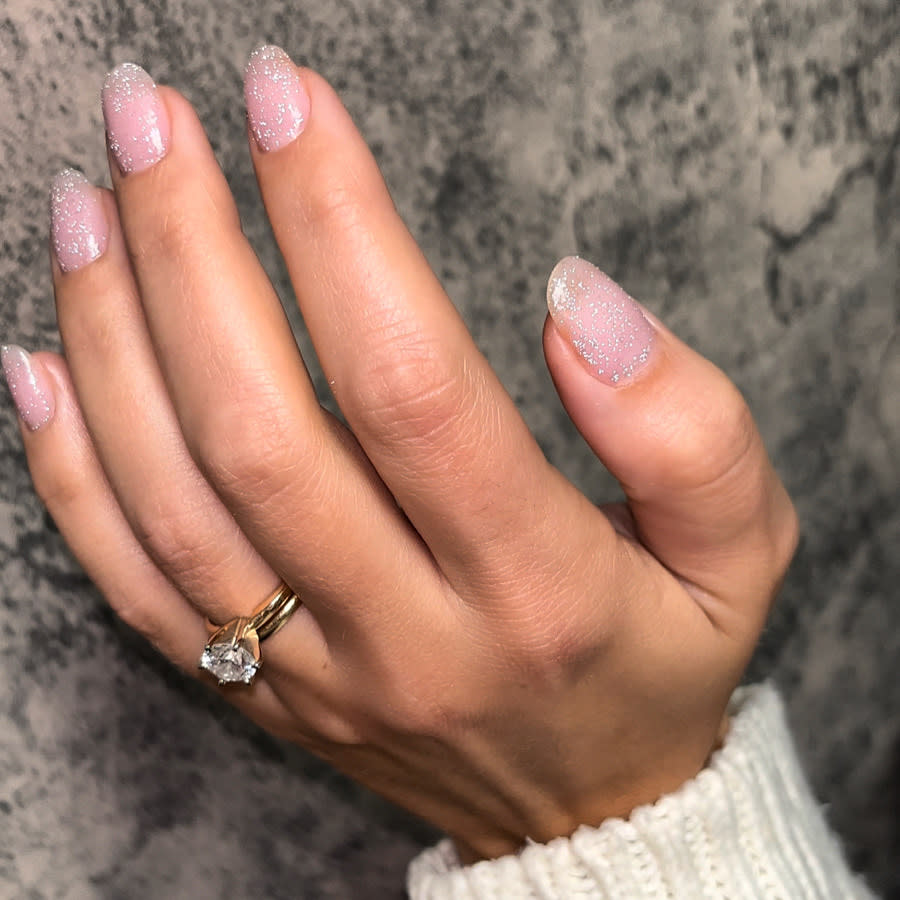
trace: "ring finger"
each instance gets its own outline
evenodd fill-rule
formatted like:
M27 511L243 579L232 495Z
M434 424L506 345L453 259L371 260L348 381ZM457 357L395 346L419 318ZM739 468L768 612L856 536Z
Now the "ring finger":
M158 368L129 266L112 194L93 187L79 173L69 170L56 178L52 190L53 271L58 321L76 394L98 458L134 537L183 596L212 621L223 623L239 613L248 613L279 584L280 577L256 551L195 465L188 451ZM319 672L326 657L324 639L308 608L302 606L294 613L284 636L293 635L293 641L278 640L267 655L277 669L281 659L289 660L294 674ZM288 645L303 647L303 654L291 654Z
M79 403L100 460L135 536L172 581L206 614L218 622L246 606L248 589L261 598L278 584L279 577L255 551L197 469L185 445L149 341L135 285L130 275L113 196L90 185L79 173L69 170L58 175L52 187L53 268L58 324ZM90 260L90 248L78 248L79 225L88 213L92 225L94 253L103 250L96 261ZM210 575L228 571L228 581Z
M149 640L181 669L195 673L198 651L207 637L202 617L159 570L134 537L99 462L79 408L66 361L51 353L30 354L15 345L3 348L3 368L24 425L21 429L31 475L37 492L78 561L120 617ZM249 689L228 694L230 700L273 730L287 734L297 729L293 718L266 680L258 680Z

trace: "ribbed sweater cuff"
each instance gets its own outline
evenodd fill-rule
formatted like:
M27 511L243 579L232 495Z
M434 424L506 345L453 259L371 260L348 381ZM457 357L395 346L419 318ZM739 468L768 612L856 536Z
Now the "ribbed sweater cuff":
M804 777L787 726L783 706L774 688L766 684L736 690L730 705L731 727L723 747L713 755L708 767L674 793L634 810L628 820L610 819L597 828L582 827L570 837L527 846L517 854L462 867L449 839L422 853L410 863L407 884L411 900L557 900L563 898L703 900L861 900L875 897L849 872L836 839L829 830Z

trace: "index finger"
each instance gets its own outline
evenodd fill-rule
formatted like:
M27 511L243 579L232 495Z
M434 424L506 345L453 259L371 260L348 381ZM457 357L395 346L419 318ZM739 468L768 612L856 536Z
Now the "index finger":
M281 49L264 46L251 55L245 87L251 131L252 154L264 202L321 364L354 434L455 587L464 594L509 595L509 573L535 568L546 547L547 565L559 549L555 529L576 515L594 526L571 535L571 541L585 540L596 554L614 538L607 522L547 461L504 388L477 347L396 210L373 157L334 91L314 72L297 69Z

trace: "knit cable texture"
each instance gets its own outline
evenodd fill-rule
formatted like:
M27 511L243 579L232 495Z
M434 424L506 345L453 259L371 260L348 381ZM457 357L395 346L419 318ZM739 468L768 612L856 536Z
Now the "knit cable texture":
M411 900L660 900L872 900L875 896L849 871L837 840L830 831L804 777L789 732L781 699L769 683L738 689L730 701L731 726L723 747L713 754L708 767L674 793L633 811L628 820L611 819L596 828L580 827L570 838L558 838L544 845L531 843L516 854L462 868L449 839L419 854L409 866L407 885Z

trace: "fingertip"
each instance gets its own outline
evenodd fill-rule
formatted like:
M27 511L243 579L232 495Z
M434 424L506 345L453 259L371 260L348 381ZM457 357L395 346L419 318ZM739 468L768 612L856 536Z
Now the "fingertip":
M370 151L338 93L326 78L315 70L295 63L280 48L264 45L251 53L245 72L244 92L251 152L255 163L264 172L283 172L285 166L316 165L316 161L332 161L335 168L343 172L343 179L371 187L373 162Z
M27 443L44 448L40 452L35 446L29 453L53 454L63 451L66 455L81 456L90 451L92 443L81 409L67 360L60 353L43 350L30 354L32 360L43 372L47 384L53 395L54 408L52 417L37 433L29 432L26 436ZM48 439L36 441L37 436L45 434Z
M244 71L244 95L249 125L257 148L264 153L276 151L296 140L305 128L310 116L311 102L302 72L283 49L275 45L265 44L251 52Z
M32 365L41 372L48 390L52 392L53 402L53 414L41 428L34 430L26 428L26 441L30 444L46 445L47 448L60 444L59 433L65 433L64 442L69 452L75 455L90 444L90 439L77 396L67 361L61 354L51 351L41 350L29 354ZM39 435L46 435L48 440L36 440Z
M74 495L83 479L83 473L96 467L91 440L81 413L65 359L60 354L50 351L27 353L27 364L32 373L37 373L40 386L52 396L52 414L44 419L37 427L32 427L27 418L20 412L18 418L28 466L37 495L45 505L55 502L62 502ZM12 344L3 347L6 369ZM14 392L14 400L18 408L19 401ZM19 378L28 378L24 372Z
M652 361L656 332L640 306L621 286L597 267L577 256L568 256L556 264L548 280L547 299L549 312L560 331L569 341L592 376L608 386L616 387L630 383L640 376Z
M57 404L57 392L46 368L47 357L51 354L44 353L32 354L20 345L11 343L0 346L0 362L7 385L20 422L29 432L36 432L47 427L54 420Z
M152 167L167 155L171 141L171 122L161 93L152 77L145 69L131 62L118 64L106 74L101 91L101 104L105 123L109 149L121 174L126 176Z
M118 215L114 218L124 230L131 256L137 259L157 248L142 245L134 236L134 224L160 220L165 227L154 233L153 240L176 236L181 226L195 228L194 240L199 242L205 234L200 224L192 216L202 208L203 213L234 232L240 231L240 222L236 205L203 124L191 102L175 88L159 85L154 91L167 125L165 144L159 147L150 127L138 122L127 121L116 138L109 137L108 160ZM140 149L143 140L151 149ZM140 165L128 160L140 158ZM127 152L126 163L121 162Z

